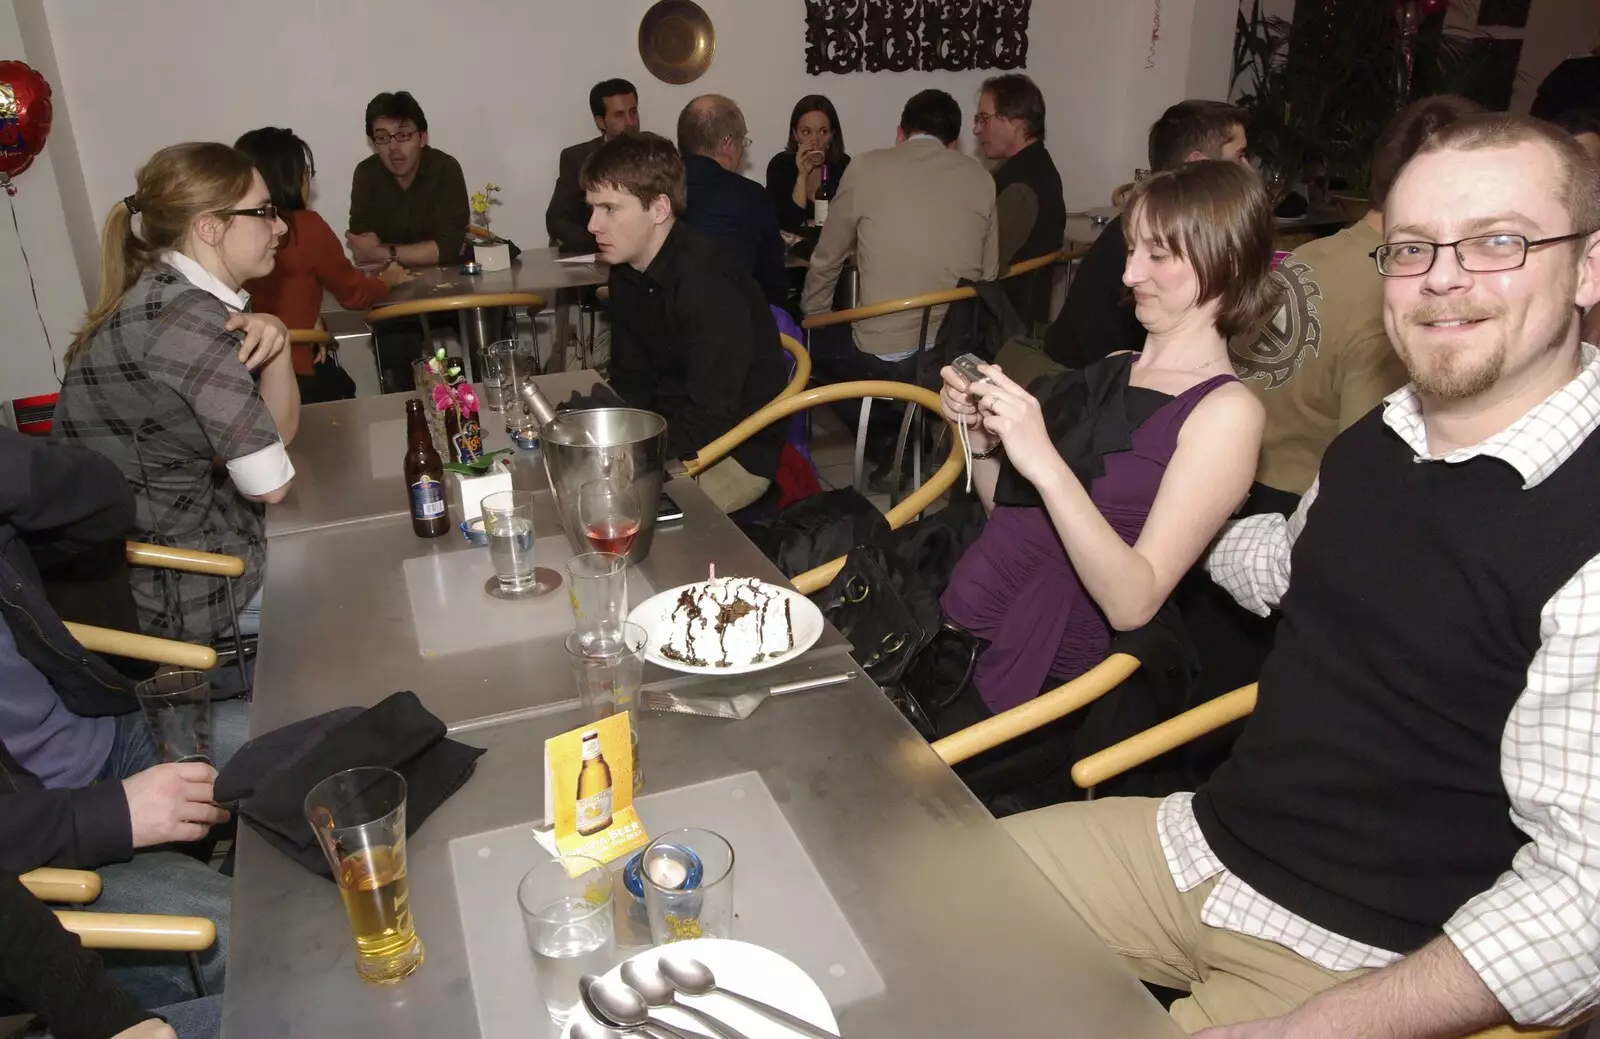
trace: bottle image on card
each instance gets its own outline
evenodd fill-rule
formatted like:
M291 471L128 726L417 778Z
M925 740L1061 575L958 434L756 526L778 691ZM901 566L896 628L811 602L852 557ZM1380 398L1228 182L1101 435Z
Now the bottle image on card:
M592 835L608 827L612 821L613 785L611 771L603 756L598 731L590 730L582 734L582 762L578 776L576 806L576 831L583 836Z

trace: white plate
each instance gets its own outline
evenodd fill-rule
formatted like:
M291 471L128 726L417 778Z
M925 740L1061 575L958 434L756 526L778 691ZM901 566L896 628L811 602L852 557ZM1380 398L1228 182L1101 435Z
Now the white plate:
M661 592L635 607L629 614L628 620L641 626L647 633L646 659L669 669L693 674L716 675L738 675L764 670L795 659L819 640L824 628L824 620L820 609L806 597L792 590L763 582L764 588L790 600L794 640L794 647L785 653L770 656L756 664L725 667L691 665L662 656L657 649L667 641L665 627L678 600L684 590L701 586L705 582L696 582Z
M695 958L710 968L719 986L766 1003L838 1035L838 1024L823 992L803 970L783 956L763 947L733 940L695 939L641 952L632 959L651 962L663 955L681 955ZM687 1004L707 1012L751 1039L795 1039L796 1032L729 998L714 993L698 997L677 997ZM712 1030L689 1015L669 1007L650 1011L664 1022L704 1034ZM573 1010L572 1018L593 1021L581 1004ZM620 981L620 965L603 976L608 980ZM571 1039L570 1023L563 1033L563 1039Z

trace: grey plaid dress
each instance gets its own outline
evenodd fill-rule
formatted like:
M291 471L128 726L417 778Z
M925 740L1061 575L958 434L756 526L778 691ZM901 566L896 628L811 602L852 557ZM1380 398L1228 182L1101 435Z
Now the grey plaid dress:
M72 361L54 416L54 436L77 441L114 460L136 494L139 538L155 544L241 556L247 567L235 591L241 609L263 582L266 549L261 506L239 496L223 464L278 443L280 436L251 374L237 358L240 335L222 330L230 311L218 298L192 284L172 266L156 261L124 295L118 308ZM231 631L236 619L228 611L224 579L136 566L129 574L143 629L152 635L206 644Z

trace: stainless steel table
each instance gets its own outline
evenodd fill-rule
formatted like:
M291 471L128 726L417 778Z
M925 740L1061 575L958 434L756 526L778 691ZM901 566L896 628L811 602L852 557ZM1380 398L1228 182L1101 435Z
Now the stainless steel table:
M748 771L758 771L885 984L880 995L835 1008L843 1034L854 1039L964 1039L981 1036L1065 1039L1176 1039L1182 1034L1140 984L1090 933L1023 853L869 681L772 699L743 723L679 716L651 716L647 733L652 790L672 789ZM583 722L572 710L468 733L463 740L487 748L472 779L435 813L408 843L411 900L428 959L418 972L394 986L373 986L358 980L345 916L334 886L304 870L241 826L223 1023L226 1039L328 1036L432 1039L481 1036L449 849L451 839L538 820L542 812L542 740ZM256 710L285 692L286 675L259 675ZM556 1036L547 1020L530 1020L525 1035L537 1039ZM507 890L504 910L515 917L514 892Z
M543 294L554 311L554 342L550 357L550 370L564 369L568 324L565 307L575 299L575 290L605 283L609 275L609 264L558 262L561 254L553 247L525 249L509 269L473 275L462 274L460 264L414 268L415 279L393 289L385 302L396 302L440 296L528 291ZM487 344L498 338L503 312L496 308L475 308L458 312L463 346L469 358L480 353Z
M482 582L493 576L486 551L453 533L434 539L417 539L407 514L313 530L271 540L252 711L252 732L261 733L340 705L372 705L398 689L414 690L426 706L449 725L534 711L575 700L575 688L563 642L572 622L561 591L556 622L543 628L531 623L524 638L468 651L423 655L415 626L413 598L404 569L406 561L473 553L441 563L480 567ZM787 585L783 576L691 480L669 480L666 491L686 512L682 520L657 526L650 554L636 570L657 591L707 578L707 562L714 562L719 574L749 576ZM553 494L542 491L535 520L541 566L560 569L571 555L564 538L548 552L543 537L559 534ZM448 624L474 625L473 608L518 610L523 604L497 602L485 596ZM848 644L830 625L812 652ZM647 665L646 684L677 674Z
M298 433L287 451L297 471L286 500L267 509L266 528L269 538L381 518L409 515L402 468L405 445L405 401L414 395L397 393L303 406ZM574 392L589 393L600 379L592 369L538 377L537 383L552 403L566 399ZM488 450L511 447L501 413L486 411L479 413ZM547 486L542 464L517 466L516 486L536 491Z

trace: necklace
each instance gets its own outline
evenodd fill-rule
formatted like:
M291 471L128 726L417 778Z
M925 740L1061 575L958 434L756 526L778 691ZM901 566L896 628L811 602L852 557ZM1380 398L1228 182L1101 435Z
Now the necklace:
M1214 358L1194 367L1190 371L1198 371L1215 364L1220 360L1225 360L1225 358Z

